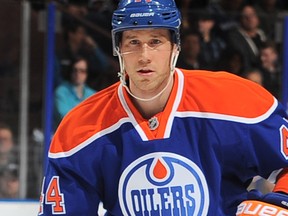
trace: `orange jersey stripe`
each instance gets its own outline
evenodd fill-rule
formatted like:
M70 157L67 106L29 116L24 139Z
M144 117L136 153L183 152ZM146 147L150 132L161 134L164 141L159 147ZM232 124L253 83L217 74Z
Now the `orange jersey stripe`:
M214 113L248 118L255 118L264 114L270 109L274 102L274 99L269 92L264 89L259 87L259 85L248 80L229 73L222 72L192 71L182 70L186 77L185 82L185 90L183 96L181 105L178 110L181 111L185 111L189 110L192 111Z

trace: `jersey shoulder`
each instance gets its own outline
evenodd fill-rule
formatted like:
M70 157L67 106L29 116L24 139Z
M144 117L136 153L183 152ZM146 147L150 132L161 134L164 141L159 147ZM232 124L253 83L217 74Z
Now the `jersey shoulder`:
M183 109L187 109L189 107L193 107L193 111L205 112L251 118L256 118L266 113L276 103L276 99L265 89L261 86L251 81L230 73L221 71L215 72L200 70L190 71L186 70L182 70L185 76Z
M51 144L50 149L50 153L66 152L74 148L81 143L82 143L97 133L111 126L119 121L123 117L126 115L119 101L118 94L118 90L119 82L109 87L92 95L70 111L63 119L56 131ZM114 115L110 115L113 111Z

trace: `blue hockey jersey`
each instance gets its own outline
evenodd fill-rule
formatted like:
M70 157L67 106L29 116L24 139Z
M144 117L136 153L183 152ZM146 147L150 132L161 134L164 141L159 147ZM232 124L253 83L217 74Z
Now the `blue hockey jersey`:
M287 123L285 110L273 96L257 84L225 72L191 71L176 69L173 88L165 109L150 119L144 119L136 109L122 85L118 83L92 96L71 111L63 120L53 138L49 153L48 167L44 177L39 215L96 216L99 202L103 202L108 216L170 216L235 215L237 205L247 197L246 189L254 175L260 175L267 178L274 171L288 166Z

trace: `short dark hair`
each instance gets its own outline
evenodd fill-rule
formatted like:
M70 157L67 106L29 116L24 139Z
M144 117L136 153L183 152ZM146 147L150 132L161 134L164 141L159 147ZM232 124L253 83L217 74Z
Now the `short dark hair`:
M263 42L260 48L260 49L264 49L271 48L275 51L277 51L277 47L275 42L270 40Z
M83 57L85 56L78 55L72 58L70 63L68 67L68 77L67 77L71 82L71 75L72 75L75 64L79 62L80 61L85 61L87 65L87 74L89 74L89 63L87 59L88 58Z

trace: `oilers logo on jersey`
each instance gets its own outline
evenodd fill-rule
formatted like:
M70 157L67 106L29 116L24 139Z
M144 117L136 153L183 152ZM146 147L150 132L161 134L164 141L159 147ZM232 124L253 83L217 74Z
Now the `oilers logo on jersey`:
M134 161L125 169L120 178L118 194L121 208L124 215L159 215L163 216L176 215L188 216L199 215L207 215L209 204L209 196L207 184L204 175L198 166L188 159L179 155L171 153L158 152L146 155Z

